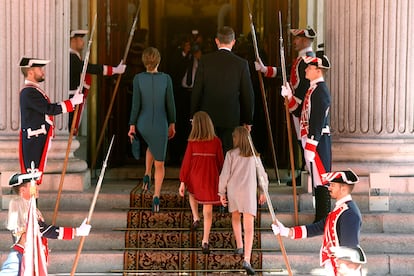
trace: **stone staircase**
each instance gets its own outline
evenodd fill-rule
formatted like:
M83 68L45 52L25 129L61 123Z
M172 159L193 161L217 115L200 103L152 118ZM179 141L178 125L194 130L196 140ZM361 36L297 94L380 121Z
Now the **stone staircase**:
M389 200L389 212L369 212L368 177L361 177L360 183L355 188L353 197L360 207L363 217L363 224L361 236L361 244L367 255L368 262L364 267L364 275L414 275L414 212L414 180L410 178L391 178L391 196ZM124 268L124 250L131 190L136 186L143 173L142 169L120 168L122 169L108 169L103 183L91 221L93 226L90 236L86 238L82 253L76 271L76 275L162 275L163 273L151 273L147 271L125 273ZM322 238L316 237L305 240L282 239L294 275L323 275L323 271L319 266L319 250ZM270 229L271 218L265 207L261 212L259 229L261 234L260 245L263 275L287 275L286 267L276 238ZM96 180L92 179L92 187L82 192L72 191L64 191L61 200L57 224L64 226L78 226L87 215L94 192ZM50 275L69 275L80 239L70 241L50 241L51 254L49 269ZM282 173L282 185L271 184L269 190L278 219L288 226L294 225L292 193L291 188L283 185L284 178ZM304 224L313 221L312 198L305 188L298 188L299 223ZM0 264L7 258L11 240L10 233L3 228L7 215L7 210L0 210L1 227L0 236ZM57 193L41 191L39 205L47 221L51 221ZM167 168L163 192L178 190L177 169ZM222 270L208 273L230 275L244 274L243 270ZM190 275L184 272L180 273L176 272L169 275ZM184 233L191 235L189 228ZM194 245L194 250L199 250L198 246ZM195 271L192 275L199 275Z

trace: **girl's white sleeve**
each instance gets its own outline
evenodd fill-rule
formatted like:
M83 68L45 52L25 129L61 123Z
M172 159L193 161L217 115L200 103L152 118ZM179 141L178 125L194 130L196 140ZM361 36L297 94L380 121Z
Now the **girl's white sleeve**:
M229 153L230 152L227 152L225 158L221 172L219 178L219 195L223 196L226 195L227 187L228 182L231 176L231 157Z

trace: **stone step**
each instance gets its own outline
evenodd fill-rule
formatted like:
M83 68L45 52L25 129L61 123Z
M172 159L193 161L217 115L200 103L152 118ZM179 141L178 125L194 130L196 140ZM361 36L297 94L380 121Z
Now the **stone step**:
M367 263L363 265L363 275L379 275L383 276L396 275L400 276L405 275L414 275L414 264L412 261L414 258L414 254L392 254L372 253L367 255ZM326 275L323 270L319 265L319 253L310 253L288 252L286 253L293 275ZM266 273L262 275L288 275L286 269L285 261L281 252L263 253L263 270L270 270L283 269L283 272L275 274Z
M367 255L380 253L387 254L398 254L402 252L409 254L414 254L414 238L412 234L402 234L394 235L396 234L374 233L366 234L362 233L360 239L360 243ZM287 251L290 252L300 253L311 252L318 253L322 243L322 236L318 236L310 238L295 240L283 238L283 243ZM261 231L261 249L266 250L280 250L280 245L277 238L273 234L271 231Z
M97 273L108 273L114 270L123 270L123 263L124 253L121 251L86 251L81 253L78 264L76 268L76 276L79 273L88 273L92 272ZM70 252L58 251L50 253L50 259L48 269L48 273L56 273L71 272L76 255L76 251Z

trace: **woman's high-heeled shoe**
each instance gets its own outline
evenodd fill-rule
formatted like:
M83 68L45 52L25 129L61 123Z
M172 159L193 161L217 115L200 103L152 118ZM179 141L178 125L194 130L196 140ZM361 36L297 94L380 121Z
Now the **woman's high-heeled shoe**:
M150 188L150 177L148 175L144 175L143 179L142 190L144 192L148 191Z
M154 213L158 213L160 210L160 202L159 197L154 197L153 199L152 206L152 210Z
M254 269L252 268L251 264L245 261L243 261L243 267L246 271L248 276L249 275L254 275L256 274Z

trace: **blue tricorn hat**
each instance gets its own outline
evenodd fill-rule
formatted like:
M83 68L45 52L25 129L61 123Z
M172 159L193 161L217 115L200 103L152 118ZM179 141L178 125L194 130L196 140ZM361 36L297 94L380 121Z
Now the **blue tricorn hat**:
M38 180L40 177L42 173L41 172L36 170L36 172L32 173L33 172L27 173L16 173L11 176L9 180L9 187L13 187L18 186L25 183L29 182L33 179L34 180Z
M330 67L330 62L327 56L325 55L323 55L319 57L305 56L303 56L303 59L305 63L309 65L313 65L319 68L324 69L329 69Z
M88 30L72 30L70 33L70 38L77 37L84 37L87 33L88 35Z
M313 39L315 38L317 34L316 33L312 28L308 26L307 28L303 29L290 29L290 33L294 36L307 37L305 38Z
M46 64L50 62L50 60L39 59L37 58L32 58L22 57L20 61L19 66L23 68L40 67L42 67L46 65Z
M346 184L353 185L359 182L359 178L351 169L347 169L349 170L332 172L322 174L322 178L324 181L331 182L342 183Z

